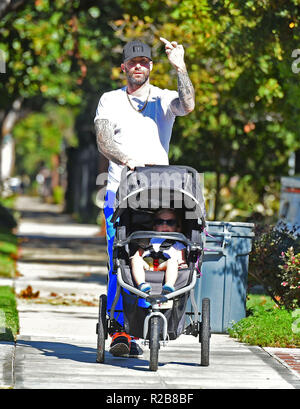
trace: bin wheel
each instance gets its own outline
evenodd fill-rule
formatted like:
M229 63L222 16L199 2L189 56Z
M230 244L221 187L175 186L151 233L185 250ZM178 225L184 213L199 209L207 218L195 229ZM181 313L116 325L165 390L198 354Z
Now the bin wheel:
M150 320L150 340L149 344L150 348L150 356L149 369L152 371L157 371L158 367L158 358L160 345L159 341L160 337L160 332L159 317L157 316L153 316Z
M210 339L210 299L205 297L202 301L202 317L199 334L199 340L201 343L201 366L207 366L209 365L209 361Z
M107 302L107 296L105 295L101 295L99 299L99 315L96 332L97 332L97 353L96 362L101 363L105 362L104 361L105 351L105 341L107 337L107 331L108 333L107 324L106 314Z

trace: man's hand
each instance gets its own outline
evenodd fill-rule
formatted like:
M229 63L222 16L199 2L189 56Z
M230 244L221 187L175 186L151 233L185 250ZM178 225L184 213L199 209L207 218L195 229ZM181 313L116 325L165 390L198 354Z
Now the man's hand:
M179 44L175 41L170 42L161 36L160 39L165 45L165 50L167 55L170 62L176 70L182 72L186 72L186 68L184 60L184 50L183 46Z
M127 166L132 170L133 170L137 167L144 167L145 165L145 164L138 162L132 159L130 159L124 164Z

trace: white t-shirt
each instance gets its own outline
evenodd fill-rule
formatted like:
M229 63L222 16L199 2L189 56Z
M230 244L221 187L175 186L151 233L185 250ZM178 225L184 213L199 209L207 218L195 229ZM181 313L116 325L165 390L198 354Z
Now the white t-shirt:
M132 107L127 98L125 87L112 91L104 93L101 97L96 112L95 121L98 119L108 119L112 125L114 130L114 141L120 146L120 150L130 158L145 164L168 165L168 158L169 144L175 117L170 106L171 102L178 97L177 91L163 89L150 85L151 90L148 102L146 107L142 112L138 112ZM109 171L107 187L108 190L117 191L120 182L121 173L124 166L109 161ZM131 97L132 100L138 102L141 109L145 102ZM184 111L179 115L185 115Z

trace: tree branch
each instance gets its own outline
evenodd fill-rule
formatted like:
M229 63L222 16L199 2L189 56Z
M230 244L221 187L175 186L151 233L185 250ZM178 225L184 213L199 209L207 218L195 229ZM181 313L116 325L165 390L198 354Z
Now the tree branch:
M23 5L25 2L25 0L0 0L0 18L2 18L8 13L15 10L19 7Z

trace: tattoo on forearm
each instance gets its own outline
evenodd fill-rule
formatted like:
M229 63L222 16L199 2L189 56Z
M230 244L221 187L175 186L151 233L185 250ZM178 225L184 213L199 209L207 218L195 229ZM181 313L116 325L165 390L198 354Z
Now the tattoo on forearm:
M186 113L187 113L191 112L194 108L195 104L195 95L194 88L187 72L178 72L178 88L179 100L177 100L177 107L178 109L180 104L181 105ZM176 106L173 107L176 109Z
M111 123L106 119L99 119L95 121L95 128L98 148L100 152L110 160L118 164L123 165L128 162L128 157L120 151L114 139L114 132Z

